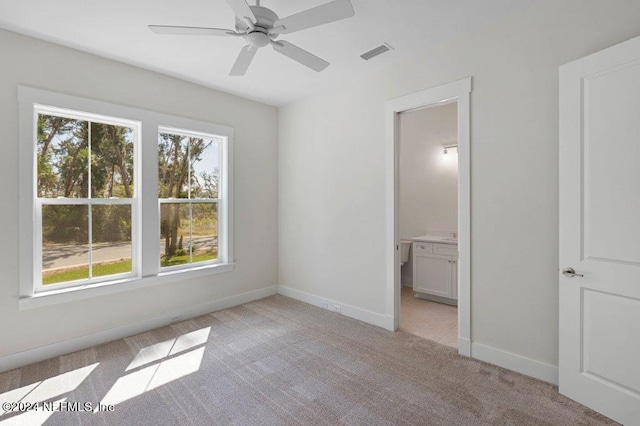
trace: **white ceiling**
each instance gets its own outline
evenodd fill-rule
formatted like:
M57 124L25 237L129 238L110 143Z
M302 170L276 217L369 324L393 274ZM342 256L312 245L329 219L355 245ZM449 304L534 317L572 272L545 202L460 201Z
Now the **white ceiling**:
M0 27L162 73L273 105L283 105L327 88L344 78L369 71L391 62L400 61L529 7L540 0L351 0L356 13L352 18L280 37L330 62L330 66L319 74L267 48L261 49L244 77L229 77L228 73L244 43L242 38L155 35L146 28L148 24L234 28L234 16L225 0L4 0L0 2ZM270 8L282 18L329 1L327 0L262 0L261 5ZM358 56L383 42L388 43L395 49L367 62Z

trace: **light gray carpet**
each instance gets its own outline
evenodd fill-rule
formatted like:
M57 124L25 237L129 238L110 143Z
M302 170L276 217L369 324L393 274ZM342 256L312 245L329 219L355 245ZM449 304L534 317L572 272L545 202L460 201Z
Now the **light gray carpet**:
M49 412L7 413L0 417L0 424L31 424L178 425L201 424L275 425L286 424L358 424L473 425L477 424L516 425L578 425L613 424L604 417L558 394L553 386L503 369L460 357L454 349L402 332L393 333L281 296L274 296L265 299L32 365L0 375L0 401L58 401L65 398L67 402L115 403L113 412Z

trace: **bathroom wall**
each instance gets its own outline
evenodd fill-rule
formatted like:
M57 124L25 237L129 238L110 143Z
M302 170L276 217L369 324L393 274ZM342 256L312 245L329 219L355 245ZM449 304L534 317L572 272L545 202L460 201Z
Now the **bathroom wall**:
M400 176L400 238L405 239L425 234L427 229L446 230L457 230L457 192L458 176L457 149L449 149L445 156L443 146L457 144L457 102L399 114ZM411 260L402 267L402 285L412 285L412 267Z

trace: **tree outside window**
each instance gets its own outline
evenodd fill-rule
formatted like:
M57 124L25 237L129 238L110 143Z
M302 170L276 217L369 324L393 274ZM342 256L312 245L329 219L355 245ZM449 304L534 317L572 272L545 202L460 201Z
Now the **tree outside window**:
M42 284L49 285L123 274L132 274L132 209L134 197L134 145L135 131L131 127L58 115L39 113L37 117L37 201L40 207L42 267Z
M218 261L218 211L220 176L220 141L212 136L200 135L171 131L161 131L158 135L158 195L160 200L161 266L167 267L205 262Z

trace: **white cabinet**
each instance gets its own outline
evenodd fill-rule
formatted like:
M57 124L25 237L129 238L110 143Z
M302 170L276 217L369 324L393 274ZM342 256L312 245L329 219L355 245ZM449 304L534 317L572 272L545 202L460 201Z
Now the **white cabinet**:
M419 296L446 303L457 304L457 245L420 242L413 242L413 289Z

